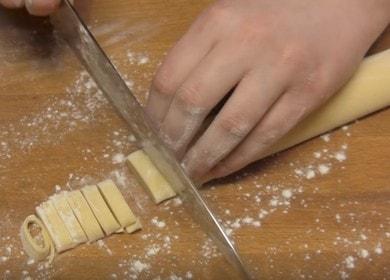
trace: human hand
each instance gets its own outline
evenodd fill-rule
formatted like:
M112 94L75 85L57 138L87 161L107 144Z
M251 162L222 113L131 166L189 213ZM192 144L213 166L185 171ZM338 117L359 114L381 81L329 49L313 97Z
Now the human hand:
M55 11L58 7L61 1L62 0L0 0L0 4L8 8L21 8L26 7L26 8L30 14L38 16L46 16Z
M369 47L389 23L390 0L367 1L363 0L332 1L288 0L269 1L263 0L219 0L201 14L188 31L171 50L155 76L146 109L159 131L162 138L183 162L187 171L195 180L202 181L224 176L240 169L261 157L267 149L316 108L323 103L344 84L354 71ZM233 87L234 91L211 124L193 145L189 145L210 111Z

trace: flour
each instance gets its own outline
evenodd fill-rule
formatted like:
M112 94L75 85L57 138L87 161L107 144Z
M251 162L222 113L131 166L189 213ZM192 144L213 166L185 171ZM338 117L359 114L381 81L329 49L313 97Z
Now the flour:
M121 153L119 153L115 154L112 158L112 163L115 164L119 164L124 162L126 158L125 155Z
M358 253L358 254L361 258L365 258L369 257L369 253L368 250L364 249L360 249Z
M351 269L355 268L355 260L356 260L353 256L349 256L345 259L344 263L345 261L346 268Z
M382 244L380 243L378 243L375 248L374 251L376 254L381 255L383 253Z
M293 194L291 190L292 189L286 189L282 191L282 195L285 199L289 199L291 198Z
M160 221L159 222L158 217L155 217L151 220L151 224L152 224L159 228L163 228L167 225L166 224L164 221Z
M319 173L322 175L328 174L330 170L330 166L326 164L319 164L317 168Z
M330 134L325 134L319 137L324 141L327 142L331 141L330 140Z
M341 150L343 151L339 151L334 154L334 158L340 162L344 161L346 160L346 156L345 151Z

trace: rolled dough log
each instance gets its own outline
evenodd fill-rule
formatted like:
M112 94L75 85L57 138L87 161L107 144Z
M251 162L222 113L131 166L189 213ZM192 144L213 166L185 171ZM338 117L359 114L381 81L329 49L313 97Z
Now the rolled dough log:
M130 154L127 159L130 167L134 172L141 180L144 184L145 187L149 192L153 199L156 204L173 197L177 194L175 192L160 172L155 166L147 155L141 149Z
M66 196L66 193L62 193L53 195L50 199L51 200L59 215L63 221L75 244L83 243L89 241L81 226L70 206L68 203Z
M43 202L40 206L36 207L36 211L39 217L43 222L49 233L54 243L57 252L61 252L72 248L76 245L73 241L63 221L60 217L53 204L51 200Z
M312 114L278 142L264 155L264 157L277 152L281 151L319 135L386 107L390 106L390 49L366 58L365 58L351 80L333 97L321 108Z
M115 232L121 228L111 212L108 206L104 200L98 189L96 185L85 186L85 187L81 189L82 193L87 201L92 211L99 223L106 235L109 235Z
M112 180L107 180L98 184L98 187L103 196L104 199L117 220L122 228L129 226L135 223L137 219L136 218L129 206L125 200L122 194L118 188Z
M87 237L89 242L95 241L104 237L104 234L99 224L89 206L87 202L79 190L70 192L66 195L68 202L81 225Z

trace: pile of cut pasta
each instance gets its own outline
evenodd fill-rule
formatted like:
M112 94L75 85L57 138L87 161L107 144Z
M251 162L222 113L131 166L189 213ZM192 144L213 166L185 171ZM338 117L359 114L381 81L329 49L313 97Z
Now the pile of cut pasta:
M31 215L26 218L21 227L21 238L24 249L29 257L37 261L46 259L53 260L55 253L61 253L83 243L90 243L115 233L132 233L141 229L140 219L136 217L118 188L112 180L107 180L94 185L86 186L79 190L61 192L52 196L36 208L36 215ZM129 155L128 162L133 171L137 174L140 180L148 191L155 203L159 203L176 195L172 188L144 152L140 150Z

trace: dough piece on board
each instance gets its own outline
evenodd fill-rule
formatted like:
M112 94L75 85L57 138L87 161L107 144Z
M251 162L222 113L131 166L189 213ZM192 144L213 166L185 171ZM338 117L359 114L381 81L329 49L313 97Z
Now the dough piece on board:
M130 154L127 159L130 167L141 180L144 184L146 188L149 192L153 199L156 204L173 197L177 194L175 192L160 172L155 166L150 159L144 152L143 150L139 150Z
M390 49L365 58L353 76L347 84L321 108L309 116L302 122L273 146L263 157L281 151L338 127L386 107L390 106Z
M98 187L104 199L117 220L122 228L124 228L135 223L136 222L136 218L129 206L125 200L122 194L118 188L112 180L107 180L98 184Z
M61 252L72 248L76 245L73 241L63 221L56 210L52 202L50 201L43 202L40 206L36 207L36 211L38 215L43 222L49 233L54 243L57 252Z
M77 191L73 191L66 194L67 200L78 220L87 237L89 242L95 241L104 237L104 234L100 226L88 204L84 197L78 189Z
M116 220L110 210L108 206L104 200L98 189L96 185L92 185L83 187L81 190L91 209L102 228L106 235L109 235L117 231L121 227Z
M127 233L133 233L141 229L142 229L142 225L139 219L140 218L136 218L136 222L131 225L126 227L125 229Z
M51 199L59 215L63 221L70 234L72 238L74 243L77 244L83 243L89 241L81 226L70 206L68 202L66 197L66 193L54 194Z
M39 261L43 260L48 257L53 246L52 241L45 227L39 218L34 215L29 215L25 220L22 225L21 230L21 238L23 247L28 256L34 260ZM41 237L39 243L37 239L33 237L30 230L30 225L37 225L40 231L39 234Z

